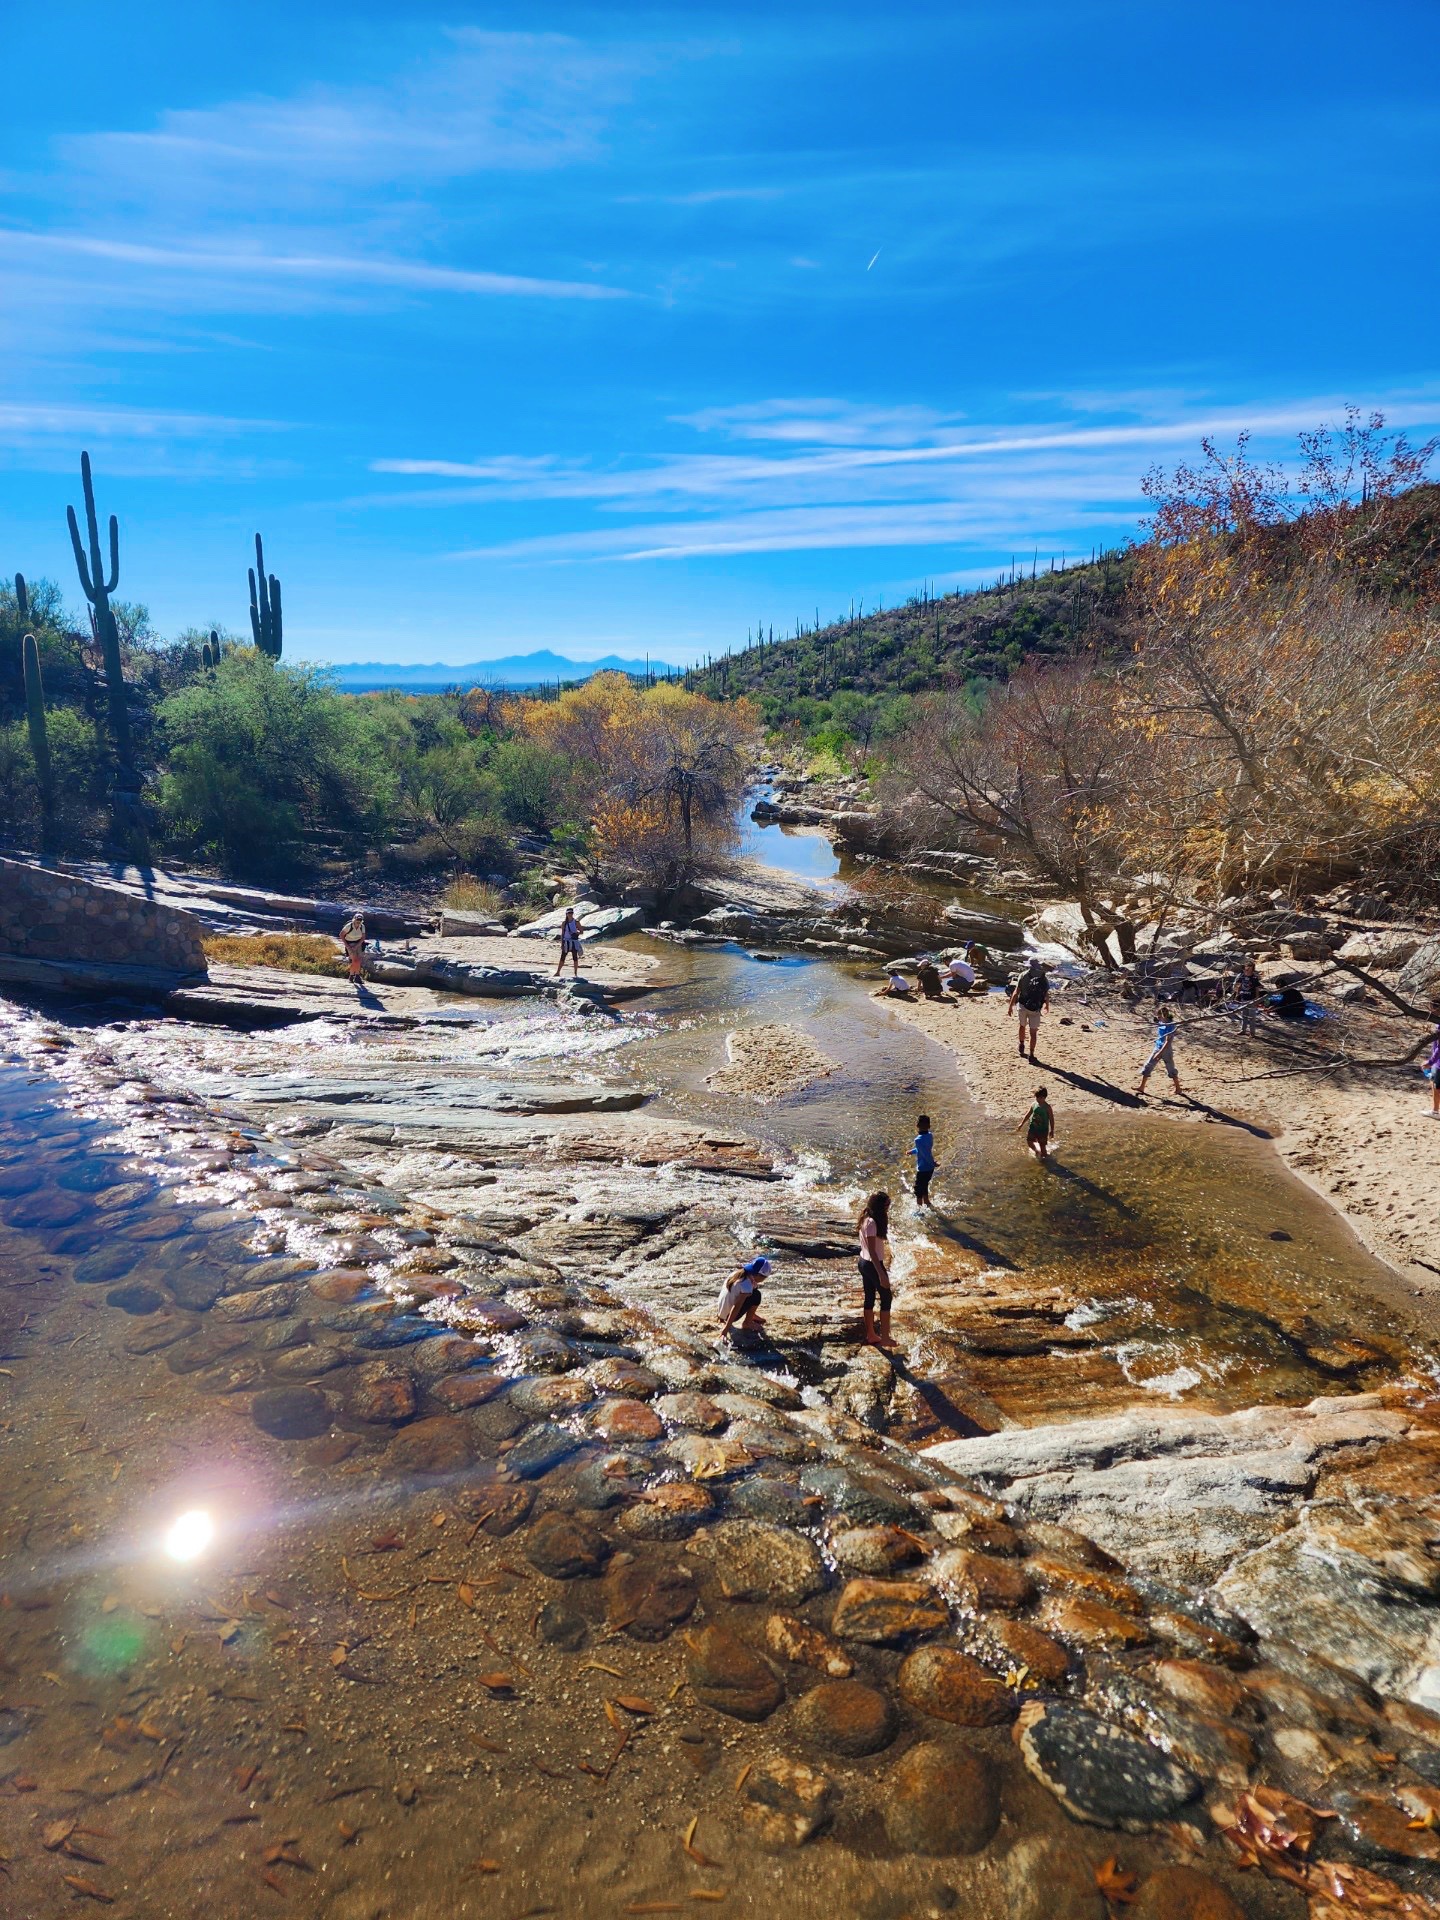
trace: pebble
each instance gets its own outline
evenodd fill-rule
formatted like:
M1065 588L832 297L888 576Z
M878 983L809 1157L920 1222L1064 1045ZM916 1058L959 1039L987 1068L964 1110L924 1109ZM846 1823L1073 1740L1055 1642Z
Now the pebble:
M210 1310L221 1296L222 1278L215 1270L193 1266L171 1272L168 1282L171 1293L177 1305L187 1310L201 1312Z
M583 1519L559 1512L543 1514L530 1531L525 1542L525 1556L538 1571L554 1579L563 1580L599 1574L610 1554L610 1545L605 1535Z
M648 1462L638 1453L618 1450L598 1458L585 1460L569 1478L564 1495L567 1504L576 1509L601 1511L620 1505L634 1494L637 1482L648 1472Z
M323 1301L339 1304L354 1304L371 1290L373 1283L371 1276L362 1270L338 1268L313 1275L308 1283L310 1291Z
M393 1471L420 1478L438 1477L458 1472L471 1464L474 1454L469 1427L461 1417L454 1415L435 1415L418 1420L396 1435L389 1445L387 1460Z
M805 1535L762 1522L743 1520L727 1520L709 1531L704 1542L713 1559L716 1578L722 1595L733 1601L764 1601L793 1606L823 1589L827 1577L818 1547Z
M934 1582L952 1592L966 1609L984 1611L999 1610L1014 1611L1028 1604L1035 1594L1034 1582L1021 1563L966 1548L951 1548L931 1558L926 1572Z
M298 1290L294 1283L281 1283L272 1286L230 1294L217 1302L214 1308L214 1317L218 1321L246 1324L283 1317L295 1306Z
M256 1426L273 1437L288 1440L312 1439L325 1432L330 1424L330 1411L325 1397L317 1390L305 1387L274 1387L256 1393L251 1402L251 1416Z
M586 1381L572 1374L556 1377L517 1380L512 1387L510 1396L514 1405L529 1417L536 1418L566 1413L588 1404L593 1398L592 1390Z
M450 1411L459 1412L482 1405L494 1398L503 1390L506 1383L504 1377L477 1367L448 1377L436 1383L431 1389L432 1398L441 1406Z
M829 1826L838 1793L825 1773L782 1754L764 1755L750 1770L745 1781L742 1817L763 1846L776 1850L803 1845Z
M612 1568L603 1584L607 1629L612 1632L624 1632L634 1639L651 1642L666 1638L672 1630L690 1616L698 1596L693 1576L682 1566L652 1566L636 1563Z
M1217 1881L1194 1869L1182 1866L1169 1866L1160 1869L1148 1876L1139 1889L1134 1904L1128 1909L1130 1920L1245 1920L1244 1911Z
M977 1660L950 1647L921 1647L909 1654L899 1669L897 1684L903 1700L926 1714L959 1725L976 1727L1002 1724L1014 1717L1016 1694L990 1674Z
M621 1358L607 1358L589 1368L589 1375L595 1386L605 1394L640 1399L650 1399L659 1393L664 1383L658 1374L640 1364Z
M514 1366L528 1375L557 1375L566 1373L579 1364L580 1356L576 1349L562 1336L547 1329L533 1326L515 1336L510 1350Z
M686 1537L715 1510L712 1498L702 1486L688 1483L668 1482L639 1492L634 1503L619 1516L618 1524L623 1532L635 1539L674 1540Z
M664 1395L656 1403L656 1411L667 1424L706 1433L714 1433L723 1429L728 1421L728 1415L712 1398L697 1392L683 1391Z
M541 1608L535 1620L535 1635L541 1642L571 1652L581 1650L588 1638L588 1624L582 1616L568 1609L559 1601L549 1601Z
M587 1424L590 1430L604 1438L618 1443L651 1441L660 1438L665 1430L662 1420L652 1408L641 1401L616 1397L603 1402L588 1415Z
M835 1679L848 1678L854 1671L853 1662L837 1642L810 1625L788 1614L774 1612L765 1623L765 1639L767 1650L776 1658L804 1666Z
M506 1456L505 1463L507 1472L523 1479L536 1478L543 1476L577 1449L579 1441L565 1429L547 1422L532 1427L523 1434Z
M898 1641L940 1630L949 1624L948 1611L929 1588L917 1582L887 1581L859 1578L849 1581L840 1595L831 1622L831 1630L840 1638L878 1644Z
M527 1486L495 1481L477 1491L468 1489L461 1497L461 1507L492 1539L508 1536L521 1526L528 1517L534 1504L534 1490Z
M820 1495L828 1509L856 1525L904 1524L915 1517L909 1499L892 1486L876 1479L858 1476L840 1467L814 1465L801 1474L801 1485L806 1491Z
M732 1633L712 1624L687 1637L687 1673L692 1692L701 1704L737 1719L753 1722L766 1718L784 1700L784 1688L769 1666Z
M1201 1783L1194 1775L1155 1748L1086 1709L1064 1702L1026 1708L1018 1743L1027 1769L1047 1787L1076 1819L1100 1826L1139 1832L1170 1818L1199 1793Z
M886 1834L895 1848L930 1856L974 1854L987 1846L999 1824L1000 1796L995 1772L984 1756L936 1742L923 1742L911 1748L897 1764L886 1785L883 1813Z
M851 1759L878 1752L893 1741L899 1721L888 1695L853 1678L821 1683L804 1695L794 1710L790 1724L801 1740L821 1752Z
M791 1482L757 1473L727 1491L727 1506L730 1512L746 1518L792 1526L807 1524L812 1521L814 1510L806 1505L806 1496Z
M142 1282L136 1282L113 1288L106 1296L106 1303L132 1315L143 1316L155 1313L167 1305L166 1297L154 1287Z
M830 1551L837 1565L848 1572L882 1576L921 1559L922 1548L914 1537L898 1528L885 1525L845 1529L833 1535L829 1542Z
M382 1361L370 1361L356 1369L348 1400L348 1410L353 1417L372 1424L401 1424L414 1416L417 1403L415 1384L409 1373Z

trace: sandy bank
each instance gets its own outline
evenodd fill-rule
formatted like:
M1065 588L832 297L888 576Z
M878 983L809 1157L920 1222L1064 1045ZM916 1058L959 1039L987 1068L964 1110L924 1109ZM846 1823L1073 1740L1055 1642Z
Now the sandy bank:
M1151 1079L1143 1110L1171 1120L1240 1126L1270 1140L1285 1163L1341 1212L1363 1243L1404 1277L1411 1291L1440 1298L1440 1121L1429 1120L1429 1091L1416 1069L1274 1076L1285 1056L1268 1040L1241 1041L1235 1023L1186 1010L1174 1047L1183 1093L1176 1095L1160 1069ZM897 1013L954 1051L971 1093L989 1112L1014 1125L1028 1109L1034 1087L1046 1084L1057 1115L1060 1153L1063 1158L1067 1115L1142 1110L1134 1091L1154 1035L1149 1015L1126 1012L1110 996L1091 1002L1080 987L1055 995L1042 1026L1035 1070L1018 1057L1016 1024L1000 996L946 1003L892 1003ZM1400 1052L1416 1030L1388 1025L1376 1052Z

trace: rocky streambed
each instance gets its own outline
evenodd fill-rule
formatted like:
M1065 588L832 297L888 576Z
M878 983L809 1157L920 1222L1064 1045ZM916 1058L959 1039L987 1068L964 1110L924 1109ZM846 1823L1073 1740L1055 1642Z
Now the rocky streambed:
M1416 1332L1363 1299L1364 1258L1299 1201L1281 1240L1247 1187L1177 1215L1100 1139L1072 1154L1076 1184L1043 1201L1002 1173L938 1055L885 1040L884 1014L825 971L755 966L766 1018L798 1018L836 1071L769 1102L703 1085L724 1050L704 989L726 956L695 956L672 1002L611 1016L552 1007L407 1026L336 1020L246 1036L176 1023L6 1017L0 1091L0 1389L8 1476L0 1516L0 1884L28 1917L91 1901L146 1915L289 1908L327 1915L685 1912L1036 1915L1429 1914L1440 1839L1440 1718L1431 1712L1439 1417ZM849 1282L851 1184L877 1176L875 1140L921 1096L947 1115L965 1195L925 1229L905 1221L900 1356L858 1347ZM714 1347L713 1290L737 1252L763 1243L780 1262L765 1345L749 1354ZM205 1515L215 1538L193 1561L164 1551L178 1515Z

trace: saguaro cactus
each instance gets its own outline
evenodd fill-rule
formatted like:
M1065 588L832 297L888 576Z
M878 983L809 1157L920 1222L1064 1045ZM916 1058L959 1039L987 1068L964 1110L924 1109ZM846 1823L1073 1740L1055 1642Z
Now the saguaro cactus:
M109 521L109 578L103 565L89 454L82 451L81 468L88 536L88 559L73 506L67 507L67 516L80 582L91 607L95 636L101 650L105 669L108 712L117 769L115 814L117 829L122 825L123 816L138 809L138 783L135 774L128 705L117 624L109 602L118 580L118 521L113 514Z
M256 566L249 570L250 617L255 647L276 661L281 657L283 638L281 592L280 582L274 574L266 577L261 536L257 531L255 538Z
M50 757L38 642L32 631L22 635L22 661L29 739L36 770L41 802L44 840L47 848L53 836L54 804L53 770ZM15 586L19 613L22 623L29 618L28 592L23 575L16 573Z

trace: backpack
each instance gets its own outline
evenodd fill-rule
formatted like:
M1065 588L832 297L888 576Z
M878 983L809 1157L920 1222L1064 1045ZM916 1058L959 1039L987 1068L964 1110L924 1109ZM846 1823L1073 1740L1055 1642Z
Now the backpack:
M1044 974L1036 976L1027 976L1022 980L1018 992L1018 1004L1029 1013L1042 1010L1048 990L1048 982Z

